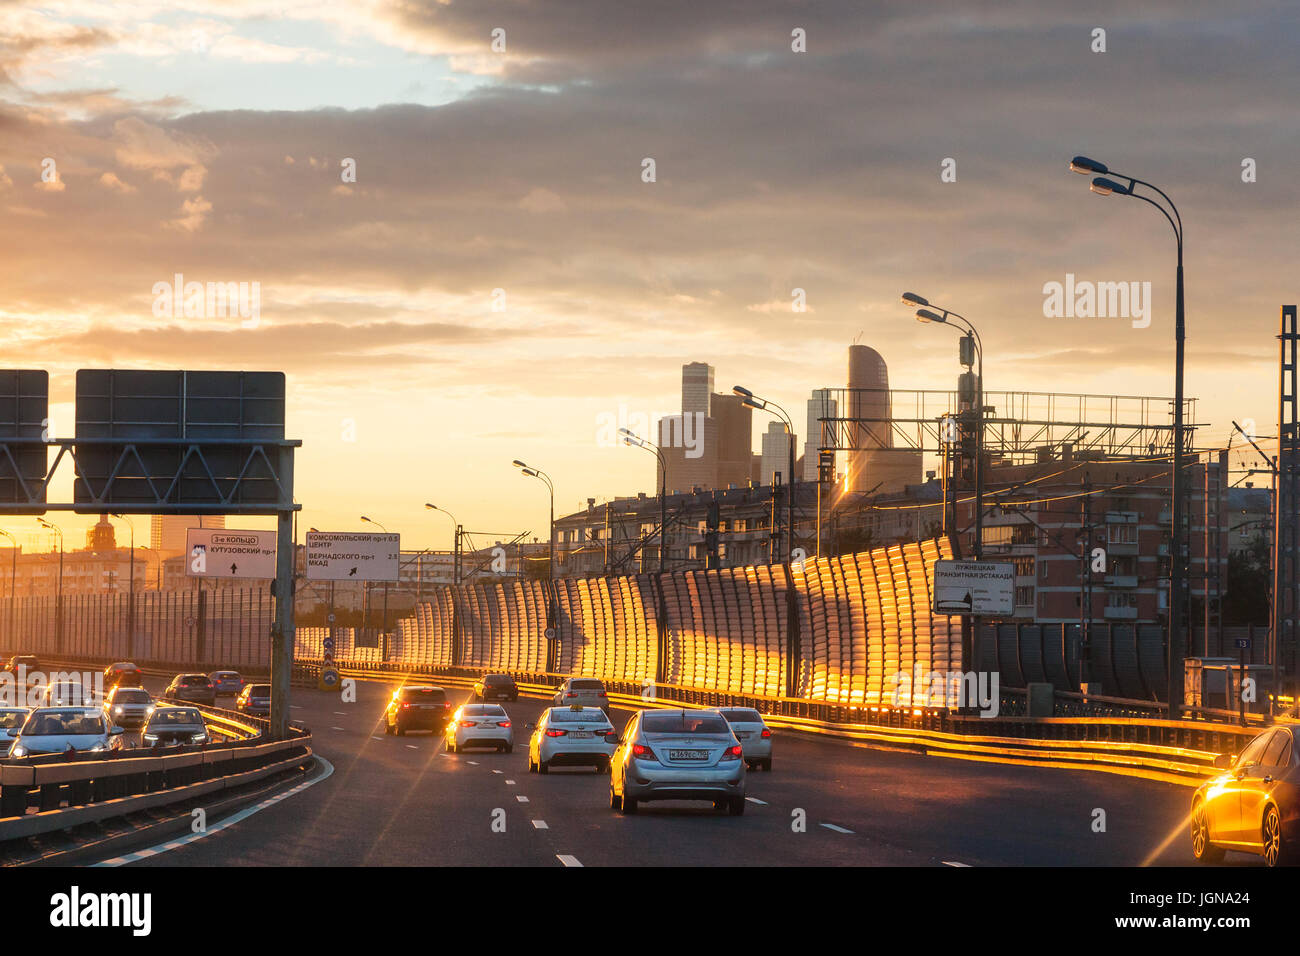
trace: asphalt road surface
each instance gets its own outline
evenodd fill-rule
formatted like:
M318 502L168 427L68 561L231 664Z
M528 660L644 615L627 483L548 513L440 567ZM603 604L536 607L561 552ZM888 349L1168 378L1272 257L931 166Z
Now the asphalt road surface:
M999 764L876 750L775 732L774 770L748 772L749 803L743 817L726 816L703 803L670 802L642 805L635 816L624 817L608 808L608 776L583 768L558 768L544 776L527 773L527 738L546 703L525 698L505 705L516 728L513 754L476 750L449 756L440 736L412 732L402 738L383 734L382 712L393 685L358 681L356 703L341 703L340 694L295 688L292 717L313 729L316 752L333 764L334 774L207 837L130 864L134 866L202 866L533 865L537 866L854 865L914 866L1079 865L1101 866L1186 865L1192 863L1185 823L1191 789L1102 773ZM469 699L470 691L448 688L453 705ZM1257 866L1257 858L1230 854L1229 862ZM612 721L621 728L629 713L615 709ZM493 821L504 816L504 832L494 832Z

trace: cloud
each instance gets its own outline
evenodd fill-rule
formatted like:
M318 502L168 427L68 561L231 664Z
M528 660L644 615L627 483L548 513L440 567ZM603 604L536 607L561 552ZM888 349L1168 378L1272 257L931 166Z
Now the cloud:
M202 227L213 207L211 203L206 200L201 196L196 196L184 201L181 208L182 215L170 222L173 227L187 232L196 232Z
M99 177L99 183L106 188L122 194L128 194L137 192L136 187L130 185L121 180L116 174L110 171L106 171Z

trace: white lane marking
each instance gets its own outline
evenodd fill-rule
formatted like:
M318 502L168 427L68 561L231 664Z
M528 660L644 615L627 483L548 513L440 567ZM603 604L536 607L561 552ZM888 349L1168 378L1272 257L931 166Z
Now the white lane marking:
M961 862L953 861L941 861L946 865L951 867L966 868L970 868L970 865Z
M334 715L343 716L347 716L347 712L334 712L333 711Z
M757 805L764 806L768 805L766 801L753 797L748 797L747 795L746 800L753 803Z
M292 709L301 709L299 705L295 705L291 704L290 707Z
M532 820L531 822L535 829L549 829L547 823L543 820Z
M854 831L828 823L821 823L820 825L835 832L843 834L853 834Z
M479 765L478 762L472 761L467 761L468 764L476 766Z
M382 740L385 738L378 736L372 735L372 739L378 740Z
M493 771L492 769L492 773L497 774L502 774L503 772L504 771L498 769L494 769Z
M330 729L337 731L344 731L344 728L335 726Z
M210 826L204 832L192 833L182 838L106 860L90 865L94 867L117 867L157 855L163 852L195 842L236 824L258 812L302 791L331 776L336 768L327 760L316 753L315 758L322 766L322 772L288 790L246 808Z
M506 785L515 785L516 781L509 779L508 779L504 781Z
M582 867L582 865L575 856L564 854L557 854L556 857L564 867Z
M410 749L418 749L418 746L416 745L407 744L406 746Z
M521 795L517 795L516 800L521 803L529 803L529 797Z

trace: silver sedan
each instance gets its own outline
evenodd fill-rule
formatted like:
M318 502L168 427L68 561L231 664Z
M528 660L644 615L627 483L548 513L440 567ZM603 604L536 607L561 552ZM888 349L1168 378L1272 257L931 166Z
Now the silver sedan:
M746 778L742 747L724 718L717 711L685 710L638 711L629 721L615 751L611 767L610 806L627 814L635 813L639 802L658 800L711 800L717 809L726 808L733 816L744 813Z

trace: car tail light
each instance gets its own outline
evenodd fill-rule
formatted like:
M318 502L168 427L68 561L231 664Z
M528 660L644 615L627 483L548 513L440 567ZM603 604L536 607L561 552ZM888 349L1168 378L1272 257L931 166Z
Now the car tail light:
M410 704L409 702L402 702L400 705L401 709L404 709L409 708Z
M742 746L738 744L726 749L720 758L724 760L739 759L742 755Z
M511 721L498 721L497 726L505 728L511 727Z
M565 695L567 699L572 698L576 698L577 694L574 692L569 692Z
M476 722L471 720L463 720L459 722L459 726L464 727L472 727L476 726Z
M445 701L444 703L444 707L445 709L449 709L450 707L450 703Z
M642 744L634 744L632 750L634 757L647 760L657 760L656 756L651 748Z
M603 690L598 693L599 698L600 697L607 697L607 693Z
M765 739L771 738L772 734L771 730L765 727L761 733L761 737Z
M545 732L546 737L558 737L565 736L567 732L561 729L550 729Z

